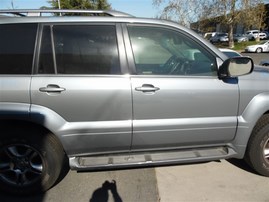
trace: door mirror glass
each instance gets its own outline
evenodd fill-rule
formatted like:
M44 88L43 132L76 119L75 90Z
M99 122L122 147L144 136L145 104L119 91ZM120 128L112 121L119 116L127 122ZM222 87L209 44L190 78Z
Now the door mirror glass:
M231 58L225 61L221 66L219 70L219 76L220 78L231 77L236 77L248 74L252 72L254 67L254 65L252 59L248 57L234 57L236 58Z

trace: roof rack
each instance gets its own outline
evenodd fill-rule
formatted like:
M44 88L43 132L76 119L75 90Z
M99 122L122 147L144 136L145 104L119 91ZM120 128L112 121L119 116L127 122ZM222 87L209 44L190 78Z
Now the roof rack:
M7 10L0 10L0 14L11 14L15 16L19 16L23 17L30 16L42 16L42 14L52 14L59 13L60 15L63 14L67 13L80 14L87 14L91 16L104 16L123 17L133 17L133 16L126 13L117 11L109 10L78 10L56 9L9 9Z

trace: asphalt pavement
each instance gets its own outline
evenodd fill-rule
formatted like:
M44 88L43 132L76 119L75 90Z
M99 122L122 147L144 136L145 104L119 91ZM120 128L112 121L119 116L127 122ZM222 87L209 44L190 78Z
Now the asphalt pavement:
M242 201L247 202L262 202L269 201L268 188L269 190L269 178L261 176L255 173L244 161L232 159L228 161L224 160L198 164L156 168L156 173L158 184L159 197L161 202L177 202L182 201L213 202L219 201L226 202Z
M242 52L240 53L244 56L248 56L252 58L254 62L254 64L258 64L257 65L259 64L261 60L269 60L269 54L268 52L262 53L248 53Z
M170 166L155 168L133 169L126 170L79 173L73 171L69 171L63 180L44 194L24 197L18 197L2 193L0 193L0 202L96 202L158 202L201 201L254 201L269 202L269 197L268 193L269 187L269 178L264 177L257 174L243 161L233 159L228 161L224 160L188 165ZM269 59L269 53L263 53L259 54L253 53L242 53L252 58L257 65L262 59Z
M78 173L74 171L70 171L61 182L52 188L44 194L36 195L35 196L21 197L12 196L7 194L0 194L0 201L3 202L124 202L128 201L133 202L143 201L154 202L158 201L158 194L156 176L154 168L148 168L146 169L135 169L114 171L88 172Z
M185 165L160 167L156 168L136 169L103 172L77 173L71 170L64 179L57 185L44 194L40 195L25 197L17 197L9 195L0 194L0 201L3 202L89 202L160 202L201 201L235 201L264 202L269 201L268 189L269 187L269 179L255 173L244 161L234 159L227 161L225 160Z

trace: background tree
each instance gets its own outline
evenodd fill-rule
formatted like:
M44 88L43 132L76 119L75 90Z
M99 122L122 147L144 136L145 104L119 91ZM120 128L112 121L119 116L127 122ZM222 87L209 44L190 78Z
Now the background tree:
M107 0L60 0L60 3L61 9L83 9L100 10L109 10L111 9L111 5L109 4ZM58 0L49 0L48 2L51 4L54 9L58 9Z
M264 20L266 16L266 9L264 4L259 0L255 0L249 1L251 0L246 0L244 1L245 7L244 5L245 9L243 13L242 11L242 18L245 19L244 22L244 27L247 29L257 29L262 30L266 27L265 26Z
M159 18L166 19L175 21L182 25L187 26L189 26L191 22L194 22L199 17L200 9L206 0L153 0L153 5L158 8L162 8L161 12L159 13L161 14L156 17Z
M242 20L240 17L240 10L244 9L243 8L242 5L242 0L223 0L217 1L219 0L215 0L213 1L212 2L212 6L214 9L217 14L218 12L218 16L215 16L216 21L221 24L226 25L227 29L228 29L229 47L232 48L234 47L233 32L235 26L238 22Z
M206 30L209 24L215 24L224 25L228 31L229 41L229 47L234 47L233 36L233 31L236 25L240 23L244 25L249 24L247 25L253 24L256 28L260 29L262 28L262 24L264 17L264 5L262 0L196 0L153 0L153 5L162 8L161 15L162 18L171 19L176 21L180 24L187 26L194 22L198 22L195 24L202 30Z

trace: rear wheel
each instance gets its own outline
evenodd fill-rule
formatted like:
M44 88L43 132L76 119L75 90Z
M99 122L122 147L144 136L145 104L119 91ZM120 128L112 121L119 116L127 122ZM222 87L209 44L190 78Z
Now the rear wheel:
M269 176L269 115L264 115L259 121L255 127L252 133L252 135L249 141L246 153L246 159L250 166L260 174L265 176Z
M30 132L28 128L22 128L18 129L6 129L0 133L2 133L0 143L0 188L5 191L15 194L27 194L45 191L54 185L60 174L65 159L65 155L61 146L53 135L39 129L30 128Z

